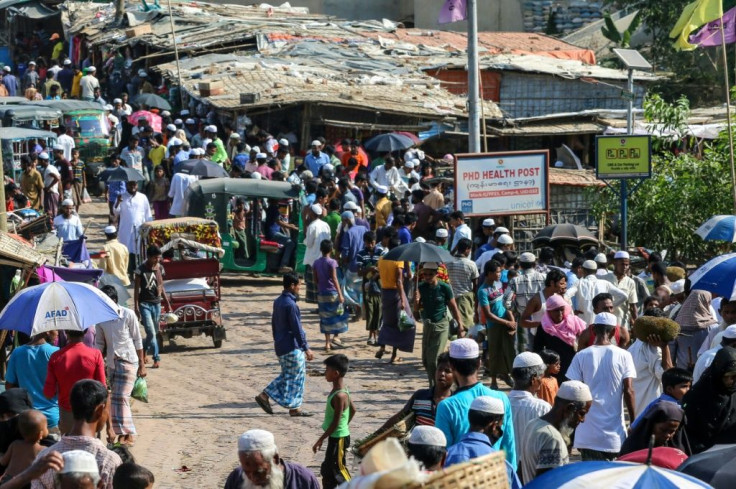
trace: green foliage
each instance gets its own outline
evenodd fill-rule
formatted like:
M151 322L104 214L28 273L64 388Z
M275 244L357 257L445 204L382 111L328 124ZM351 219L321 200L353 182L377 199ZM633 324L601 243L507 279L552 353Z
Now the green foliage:
M545 29L545 34L552 36L559 34L556 23L557 19L557 13L556 9L552 9L548 17L547 22Z
M630 46L631 38L641 24L642 11L638 11L625 31L619 32L609 12L604 13L604 20L605 26L601 28L602 34L608 39L615 44L617 48L629 48Z

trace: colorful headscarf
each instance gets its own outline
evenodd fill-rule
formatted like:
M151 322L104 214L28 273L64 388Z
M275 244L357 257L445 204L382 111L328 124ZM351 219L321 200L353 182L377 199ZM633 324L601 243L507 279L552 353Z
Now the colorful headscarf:
M584 321L573 314L570 306L563 297L557 294L554 294L546 300L546 311L542 319L541 324L544 331L550 335L558 338L571 346L575 344L576 337L586 329L587 325ZM549 315L549 311L559 309L564 307L563 318L560 323L554 323Z

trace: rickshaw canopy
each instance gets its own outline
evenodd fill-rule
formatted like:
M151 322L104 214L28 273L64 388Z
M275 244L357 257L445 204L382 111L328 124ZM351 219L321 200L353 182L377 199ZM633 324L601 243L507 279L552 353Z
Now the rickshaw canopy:
M96 102L68 99L64 99L60 100L46 100L33 102L33 105L37 105L41 106L54 108L60 110L65 114L77 111L104 111L104 106Z
M62 117L62 111L56 108L26 104L11 104L9 105L0 105L0 118L4 118L8 112L14 112L13 119L18 122L41 121L59 119Z
M0 132L0 140L15 140L38 139L48 139L46 138L56 139L57 135L54 132L33 129L14 127L9 127L7 128L3 128Z

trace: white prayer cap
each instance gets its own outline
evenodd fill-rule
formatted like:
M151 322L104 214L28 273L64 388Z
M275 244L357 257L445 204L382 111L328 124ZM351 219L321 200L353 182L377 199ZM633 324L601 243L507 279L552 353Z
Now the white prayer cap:
M585 260L581 266L585 269L591 270L595 270L597 269L597 265L595 261L591 260Z
M448 230L443 228L440 228L436 230L435 236L439 238L448 238L449 234Z
M111 111L115 108L110 104L106 104L104 107L105 110L107 111Z
M185 121L185 124L190 125L196 124L195 120L191 118L187 118Z
M630 257L629 253L625 251L619 250L614 255L614 259L630 259Z
M247 143L244 146L244 151L249 153L251 148Z
M256 159L267 159L268 157L269 156L265 153L257 153L256 155Z
M593 400L589 387L585 384L579 381L574 380L570 380L562 383L559 388L557 395L558 398L570 401L584 402L588 402Z
M353 223L355 222L355 218L353 212L349 211L351 210L347 210L341 213L341 219L346 219Z
M55 144L53 147L53 151L64 151L65 147L59 144Z
M502 234L497 240L497 244L508 245L513 244L513 240L510 235L506 234Z
M418 237L413 241L417 242L426 243L426 240L422 237Z
M145 70L141 69L138 72L138 76L141 77L147 77L147 72Z
M170 145L173 146L181 146L183 143L181 139L177 138L172 138L170 142Z
M460 359L474 359L479 357L479 348L477 342L474 340L466 338L461 338L451 342L449 352L451 358Z
M323 170L328 171L334 171L334 165L330 164L332 163L328 163L323 166Z
M104 232L106 235L115 234L117 231L116 227L113 225L109 225L104 228Z
M598 253L595 257L595 262L599 264L607 264L607 259L606 255L602 253Z
M525 252L520 255L519 260L522 263L533 263L536 261L536 257L533 253L529 252Z
M257 146L253 146L250 151L251 152L260 153L260 148Z
M61 205L62 207L69 206L73 207L74 205L74 204L73 200L69 199L64 199L61 203Z
M179 118L178 118L174 120L174 124L177 125L181 125L183 124L183 120Z
M301 178L304 179L310 179L314 178L314 177L313 173L309 170L306 170L301 173Z
M35 61L31 61L27 64L30 66L35 66L36 64L36 62Z
M44 160L48 160L49 158L49 157L48 153L45 152L41 152L38 156L39 159Z
M494 234L509 234L509 230L506 227L500 226L494 230Z
M736 324L727 327L723 332L723 337L730 339L736 339Z
M72 450L61 453L64 461L63 468L58 472L59 474L76 473L82 473L91 474L99 476L99 470L95 456L91 453L85 450Z
M71 60L67 58L63 61L63 65L70 65L72 64Z
M217 133L217 127L214 125L209 125L205 127L205 132L213 133Z
M313 204L309 207L312 211L314 213L319 216L321 216L323 213L323 209L321 205L319 204Z
M321 146L321 142L318 140L313 140L311 143L311 145L312 147L317 146Z
M616 316L610 313L606 312L596 314L592 324L606 325L609 326L617 326L617 321Z
M344 204L343 209L353 211L359 209L359 207L355 202L349 201Z
M263 452L264 451L274 450L277 448L275 442L274 435L268 431L257 429L252 429L242 434L238 440L238 451L242 452L255 451Z
M251 178L254 179L256 179L260 180L264 178L263 177L260 173L256 172L252 172L251 174Z
M484 227L492 227L496 224L495 223L494 219L490 218L488 218L483 220L482 225Z
M404 166L409 168L412 169L413 169L415 165L414 164L413 160L409 160L404 163Z
M470 405L469 410L478 411L490 414L503 415L504 413L504 405L502 400L491 396L479 396L474 399Z
M420 425L413 429L407 443L414 445L420 445L442 447L447 447L447 442L446 437L442 431L434 426Z
M383 185L376 185L375 187L377 192L381 194L387 194L388 192L388 187Z
M536 353L530 352L522 352L514 358L513 364L513 368L521 368L539 366L545 365L540 355Z
M96 67L93 65L91 66L90 66L86 69L90 72L94 72L96 71Z
M3 67L3 71L8 73L12 71L11 70L10 66L7 65Z
M685 279L681 279L671 283L669 286L670 289L672 294L675 295L684 293L685 289Z
M425 158L425 153L421 150L417 149L416 151L416 155L417 159L422 160Z
M287 139L283 138L278 141L278 142L280 146L284 146L288 147L289 146L289 142Z
M122 104L122 99L118 98L115 98L113 101L114 104Z
M187 109L182 109L180 113L181 116L185 116L190 114L190 111Z
M167 130L174 132L177 130L176 126L173 124L168 124L166 127Z
M422 269L425 270L437 270L439 267L439 263L435 262L424 262L422 265Z

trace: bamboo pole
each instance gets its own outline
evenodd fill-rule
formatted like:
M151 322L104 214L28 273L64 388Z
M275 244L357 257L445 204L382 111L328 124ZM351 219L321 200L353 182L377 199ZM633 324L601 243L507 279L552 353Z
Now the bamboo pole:
M734 161L734 150L733 145L734 143L731 110L730 90L729 77L727 59L727 51L725 39L725 35L722 18L721 20L720 28L722 51L722 57L724 72L727 118L727 125L729 141L730 173L731 173L732 191L734 207L734 213L736 213L736 169Z
M177 70L177 76L179 87L180 108L184 108L184 89L182 81L179 57L178 46L174 24L172 9L172 0L168 0L168 8L171 30L173 44Z

